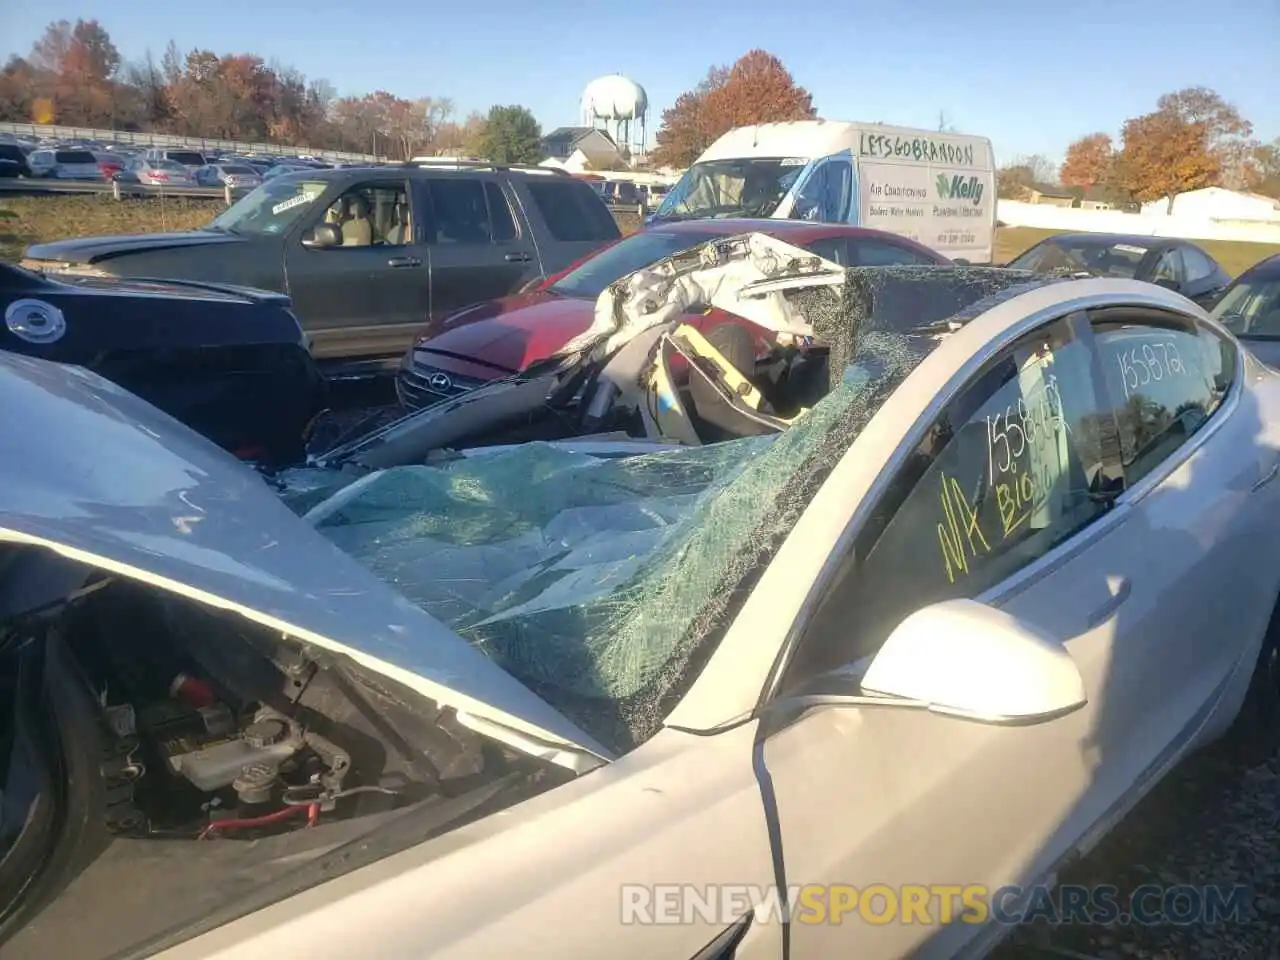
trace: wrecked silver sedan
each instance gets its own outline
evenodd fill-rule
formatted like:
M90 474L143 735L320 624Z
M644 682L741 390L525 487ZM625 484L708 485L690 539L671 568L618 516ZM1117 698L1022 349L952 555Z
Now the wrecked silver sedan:
M757 234L714 242L624 279L601 296L596 325L564 355L328 451L305 466L266 478L95 375L20 358L0 358L0 405L33 413L0 423L0 684L3 691L0 940L5 958L296 956L300 943L342 943L343 956L579 956L756 958L981 954L1010 927L981 920L876 924L806 921L831 885L1029 884L1048 879L1189 749L1231 730L1232 742L1268 750L1280 699L1272 672L1279 544L1280 384L1188 300L1130 281L1050 279L976 268L845 269ZM680 318L711 303L781 334L777 355L750 371L734 363L736 333L691 333ZM1229 576L1233 551L1248 547L1258 562ZM1199 599L1207 583L1224 604L1213 612Z

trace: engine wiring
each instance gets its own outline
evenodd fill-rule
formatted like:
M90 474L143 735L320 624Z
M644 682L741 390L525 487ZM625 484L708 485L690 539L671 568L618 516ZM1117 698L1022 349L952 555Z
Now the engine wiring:
M300 805L287 805L280 810L257 817L234 819L228 819L210 822L197 836L197 840L207 840L218 831L241 829L269 825L286 819L312 807L316 807L316 817L318 817L318 803L313 803L306 806ZM308 826L314 825L310 815Z

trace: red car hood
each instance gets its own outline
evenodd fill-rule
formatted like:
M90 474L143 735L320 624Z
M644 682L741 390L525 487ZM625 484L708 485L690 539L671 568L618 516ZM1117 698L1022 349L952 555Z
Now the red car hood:
M518 371L534 361L552 355L571 339L586 330L591 325L595 305L593 301L567 298L544 292L535 292L490 301L467 308L445 319L440 333L420 339L414 346L415 354L430 352L478 362L494 368L494 375Z

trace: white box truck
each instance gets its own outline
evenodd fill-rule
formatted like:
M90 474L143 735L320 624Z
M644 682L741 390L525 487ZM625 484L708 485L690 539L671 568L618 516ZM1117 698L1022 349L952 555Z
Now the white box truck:
M872 124L818 120L763 124L737 128L721 136L693 164L650 217L649 222L702 218L757 217L841 222L905 235L956 260L985 264L992 261L996 218L995 162L991 143L988 138Z

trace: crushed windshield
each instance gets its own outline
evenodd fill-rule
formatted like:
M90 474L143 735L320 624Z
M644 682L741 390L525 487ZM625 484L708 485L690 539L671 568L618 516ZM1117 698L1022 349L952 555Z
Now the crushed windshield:
M711 232L695 234L655 230L635 234L607 248L566 275L549 288L553 291L567 297L595 300L605 288L620 278L699 243L724 235Z
M806 161L799 158L732 158L695 163L670 192L657 210L658 219L680 219L771 216L804 169Z
M787 432L610 459L543 442L490 450L432 465L406 465L382 471L316 508L311 519L330 540L488 655L612 749L627 750L655 732L697 649L728 622L745 578L766 563L824 478L885 399L938 342L937 322L1025 290L1029 275L1000 270L964 272L947 268L883 268L851 271L838 306L814 324L843 375L834 389ZM308 471L295 510L314 504L314 493L328 486L320 473Z
M264 183L230 206L209 224L210 229L248 235L265 235L281 233L295 222L326 189L325 182L287 179L278 179Z

